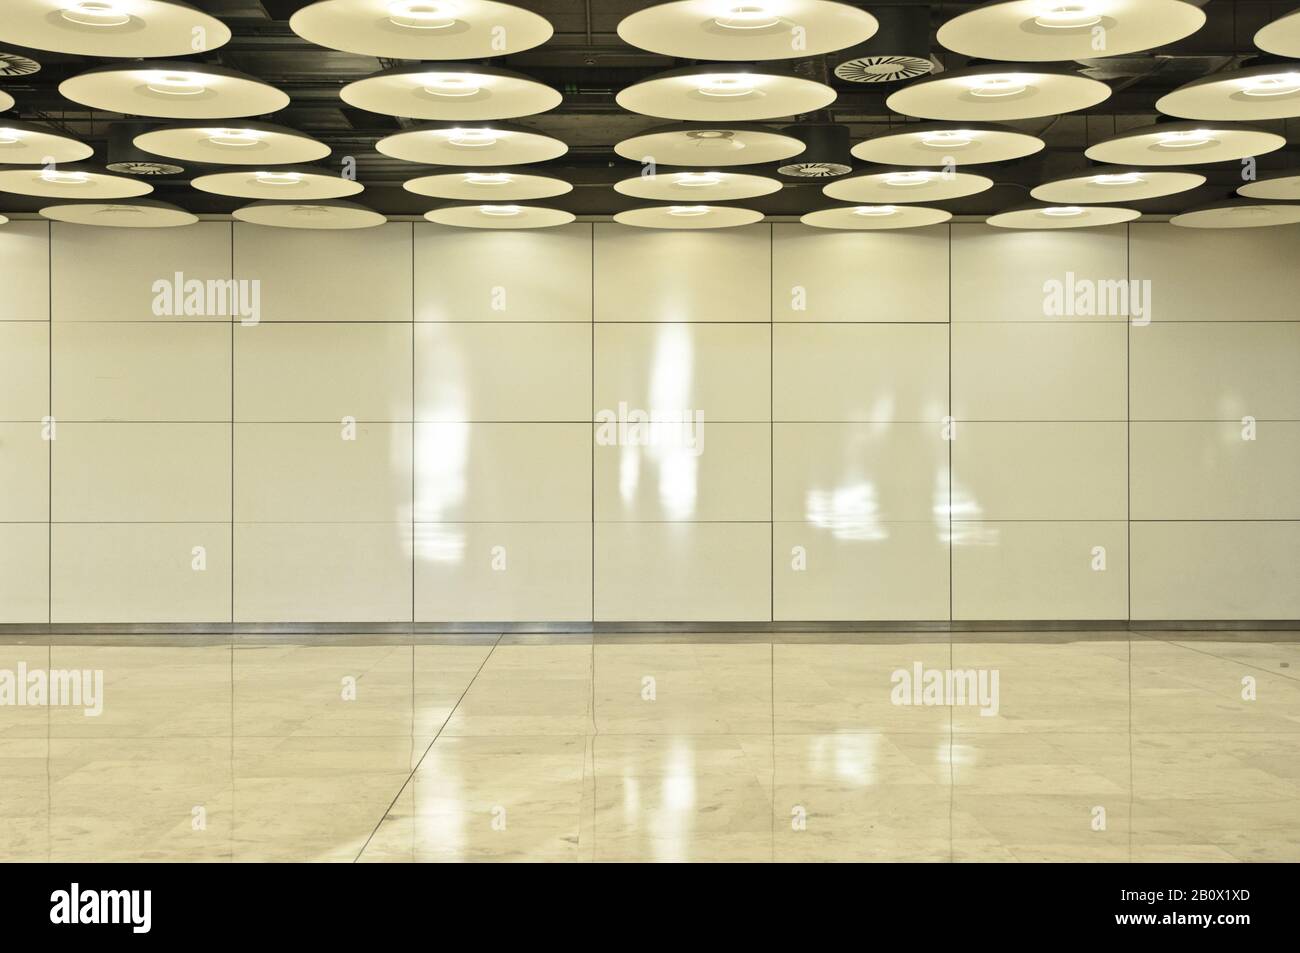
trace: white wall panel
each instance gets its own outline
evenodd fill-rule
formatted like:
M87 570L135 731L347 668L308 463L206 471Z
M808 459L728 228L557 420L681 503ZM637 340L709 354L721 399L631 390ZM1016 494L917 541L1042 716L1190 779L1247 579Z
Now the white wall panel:
M49 552L48 547L50 528L47 523L0 523L0 623L25 624L49 622Z
M0 321L0 420L39 420L49 412L49 343L50 325L46 322L24 321Z
M49 478L50 442L42 438L43 426L34 422L0 422L0 522L46 522L49 516Z
M0 231L0 286L6 290L0 297L0 321L49 321L50 263L49 221L9 221Z

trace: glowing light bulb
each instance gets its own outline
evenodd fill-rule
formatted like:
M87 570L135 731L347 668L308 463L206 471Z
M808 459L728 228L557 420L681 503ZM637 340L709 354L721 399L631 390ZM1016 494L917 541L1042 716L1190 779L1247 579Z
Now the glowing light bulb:
M301 184L302 180L301 174L293 172L280 172L260 171L255 174L256 181L260 184L274 186L289 186Z
M1129 172L1131 173L1105 174L1096 175L1091 179L1094 184L1102 186L1124 186L1140 184L1145 181L1139 172Z
M734 75L719 75L704 77L697 91L703 95L721 98L732 98L741 97L753 94L755 90L753 77L743 74Z
M1061 206L1042 209L1042 214L1051 217L1075 217L1083 214L1085 209L1075 206Z
M63 185L76 185L85 184L91 181L86 173L76 171L70 172L48 169L41 172L39 177L44 181L54 184Z
M472 128L466 129L455 128L444 132L450 145L463 148L476 148L489 147L496 143L500 134L496 131L489 129Z
M511 217L519 215L522 211L521 207L514 205L480 205L479 210L482 214L491 216L502 217Z
M1265 97L1289 95L1300 91L1300 72L1288 72L1264 76L1256 77L1243 81L1242 91L1244 95L1256 97Z
M1157 146L1161 148L1188 148L1206 145L1215 141L1208 130L1185 130L1183 131L1171 132L1163 134Z
M464 182L471 185L486 186L496 186L508 184L513 180L509 174L500 172L483 173L471 172L464 175Z
M721 176L715 173L695 172L688 172L677 175L673 181L675 185L690 188L705 187L717 185L722 182Z
M7 128L0 128L0 146L18 144L22 139L22 133L18 130Z
M1028 77L1015 74L979 77L971 81L970 93L974 96L984 98L1000 98L1018 95L1026 91L1028 83Z
M1095 3L1074 2L1076 3L1049 3L1043 12L1034 18L1034 22L1040 27L1052 29L1081 29L1094 26L1102 22L1102 16Z
M225 129L223 130L207 130L212 134L208 136L207 141L218 146L236 148L250 147L259 144L261 140L261 133L255 130L243 129Z
M450 98L454 98L474 96L481 91L481 87L474 82L474 78L455 74L434 74L422 78L423 86L423 91L431 95Z
M729 7L719 16L714 19L715 24L726 29L740 30L769 28L778 25L782 20L764 4L743 4Z
M943 130L922 134L921 144L927 147L939 149L959 149L971 145L974 141L974 133L963 130Z
M180 74L154 73L148 78L146 85L149 90L156 93L175 96L186 96L199 95L206 91L206 87L197 79L195 74Z
M896 214L898 211L897 207L890 205L882 206L859 206L854 209L852 214L865 217L886 217Z
M888 172L883 179L886 185L894 187L913 187L927 184L935 178L937 173L925 171Z
M114 3L107 0L80 0L64 7L60 14L63 19L83 26L109 27L127 25L131 20L130 15L124 12Z
M708 214L711 209L707 206L697 205L695 206L672 206L667 209L667 214L679 217L695 217Z
M396 0L388 5L389 21L404 28L433 30L444 29L454 26L457 22L451 4L424 0Z

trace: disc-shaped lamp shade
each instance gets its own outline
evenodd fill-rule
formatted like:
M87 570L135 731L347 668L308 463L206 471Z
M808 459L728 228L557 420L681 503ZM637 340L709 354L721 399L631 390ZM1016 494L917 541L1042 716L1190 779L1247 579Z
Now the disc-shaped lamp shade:
M343 101L357 108L380 114L426 120L492 120L531 115L555 108L562 100L561 94L547 85L510 71L468 64L419 64L385 70L347 85L339 93Z
M285 93L253 77L222 67L202 63L157 61L147 62L132 61L100 66L63 81L59 86L60 93L69 100L96 109L129 115L177 119L206 119L244 117L274 112L287 106L290 100Z
M643 115L688 121L747 121L790 116L813 112L829 105L836 97L835 91L824 84L761 66L710 65L686 67L654 76L623 89L616 95L616 102L623 108Z
M231 31L220 20L187 4L165 0L4 0L0 24L0 41L31 48L85 56L108 57L154 57L183 55L214 50L230 41Z
M482 169L462 169L413 178L403 183L403 188L413 193L435 198L489 203L516 202L555 197L572 191L573 186L565 180L535 173L526 173L511 169L486 168Z
M1197 188L1206 182L1206 176L1192 172L1134 168L1122 166L1098 166L1076 174L1040 184L1031 190L1032 197L1040 202L1059 204L1094 204L1123 203L1167 196Z
M8 217L0 213L0 225L8 224L9 220Z
M0 89L0 112L11 109L15 105L15 101L12 96Z
M1044 204L1017 208L991 216L986 221L988 225L1003 228L1035 230L1049 230L1114 225L1134 220L1141 216L1139 211L1119 206L1088 206Z
M1237 198L1190 210L1170 218L1170 224L1183 227L1212 229L1219 228L1251 228L1300 223L1300 204L1288 204L1242 198Z
M986 191L994 185L993 180L978 174L950 171L899 168L894 170L880 171L840 179L823 186L823 193L831 199L868 205L887 205L956 199Z
M901 82L931 73L935 68L930 45L930 11L924 4L908 7L881 7L874 11L879 23L879 30L865 42L843 49L828 59L832 62L835 76L842 81L853 83Z
M93 155L93 147L47 127L28 122L0 117L0 164L46 164L51 161L58 163L81 161Z
M894 165L919 166L956 166L1009 161L1039 152L1046 146L1038 137L1009 128L985 124L922 123L905 125L863 141L852 148L852 155L864 161Z
M637 227L667 229L704 229L733 227L751 224L761 221L764 216L759 211L731 206L717 206L705 204L685 204L681 205L642 207L623 211L614 215L614 222Z
M356 229L373 227L384 224L387 220L383 215L363 206L348 202L332 200L317 202L290 202L258 201L235 210L232 214L235 219L247 223L266 226L300 229L326 230Z
M40 209L41 215L54 221L81 225L134 228L152 228L175 227L193 224L198 221L197 216L175 205L148 199L125 199L112 202L93 202L55 203Z
M328 146L295 130L267 123L244 121L229 125L201 122L180 124L157 128L139 135L134 140L136 146L149 153L187 161L227 165L253 166L309 163L323 158L331 152Z
M1260 129L1206 121L1157 123L1132 129L1093 145L1085 150L1086 157L1098 162L1135 166L1163 166L1192 165L1240 159L1272 152L1287 144L1283 136Z
M1240 195L1257 199L1266 199L1286 201L1300 201L1300 170L1293 170L1274 174L1243 185L1237 190Z
M886 105L892 111L921 118L956 121L1006 121L1062 114L1094 106L1106 100L1112 91L1106 84L1065 68L999 63L966 68L916 80L889 96Z
M1256 121L1300 117L1300 62L1274 64L1222 72L1192 81L1158 99L1155 107L1164 114L1190 119L1237 121Z
M829 0L680 0L654 5L625 17L617 26L618 36L630 45L667 56L700 60L777 60L825 54L866 40L877 31L877 19L862 9Z
M844 175L852 171L851 156L849 149L849 130L847 126L831 124L786 127L783 131L803 141L806 147L799 156L778 167L778 174L796 178L832 178Z
M656 174L633 176L615 183L614 188L618 193L640 199L690 205L703 203L741 200L771 194L783 188L780 180L758 175L722 171L685 169L677 170L659 169Z
M151 154L137 147L134 142L135 137L154 128L155 123L122 121L113 123L109 129L106 169L131 176L154 177L176 175L185 171L184 166Z
M562 141L527 128L503 123L438 123L413 127L379 140L375 148L382 154L405 161L456 166L495 166L534 163L558 158L567 152L567 146Z
M847 230L886 230L921 227L943 223L952 218L951 213L941 209L917 206L871 205L857 205L816 210L803 215L800 220L803 224L820 228Z
M1300 9L1297 9L1275 20L1263 27L1255 34L1254 43L1260 49L1275 55L1300 58Z
M572 213L559 209L527 205L495 203L450 206L429 211L425 215L426 219L437 224L468 228L491 229L527 229L559 226L573 222L576 218Z
M289 26L297 35L319 46L364 55L396 59L427 60L476 59L514 54L543 44L553 35L553 28L545 18L515 6L490 0L323 0L300 9L290 17Z
M1133 53L1169 44L1196 32L1207 18L1198 5L1181 0L1004 0L983 5L949 20L939 28L936 39L944 48L973 57L1030 62L1082 60Z
M276 166L272 168L215 172L195 177L191 183L194 188L204 192L239 198L296 202L308 202L342 198L360 193L364 189L361 184L324 168L307 166Z
M113 174L97 167L74 163L65 165L29 167L0 167L0 191L30 196L71 200L100 200L132 198L148 194L154 189L147 181Z
M636 162L653 162L666 165L720 167L776 162L798 155L804 151L806 145L798 138L765 126L742 124L713 125L707 124L673 124L653 128L642 134L624 140L616 144L615 153Z

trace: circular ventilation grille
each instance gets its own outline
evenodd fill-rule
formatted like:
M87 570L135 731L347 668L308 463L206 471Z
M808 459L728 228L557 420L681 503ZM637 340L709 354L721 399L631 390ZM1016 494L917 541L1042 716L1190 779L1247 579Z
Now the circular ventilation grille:
M829 178L844 175L851 171L851 166L846 164L831 162L803 162L784 165L778 168L778 173L786 176L806 178Z
M41 68L38 62L25 56L7 52L0 52L0 76L6 77L23 76L38 72Z
M111 171L127 174L143 176L160 176L180 174L185 170L182 166L157 161L135 160L112 162L105 167Z
M845 61L835 66L834 72L837 77L848 82L861 83L894 82L910 79L930 73L935 65L930 60L919 57L896 55L877 55L860 57Z

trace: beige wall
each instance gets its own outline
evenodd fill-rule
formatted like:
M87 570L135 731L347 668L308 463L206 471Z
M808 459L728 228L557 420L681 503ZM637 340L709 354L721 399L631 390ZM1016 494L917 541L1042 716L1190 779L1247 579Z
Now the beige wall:
M968 223L897 234L847 234L769 223L717 233L669 233L587 223L539 232L476 233L402 222L358 233L293 232L225 222L140 232L11 221L0 239L0 622L684 620L1300 619L1300 228L1199 232L1156 223L1053 233L1011 233ZM186 279L258 279L262 322L244 327L224 315L154 315L152 283L180 271ZM703 411L703 453L676 446L605 445L591 438L597 412L623 404L648 411ZM1150 279L1152 323L1133 326L1124 315L1046 314L1044 281ZM1242 439L1244 417L1254 418L1255 440Z

